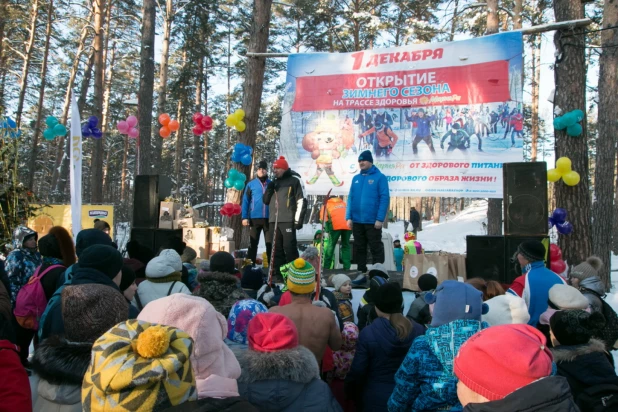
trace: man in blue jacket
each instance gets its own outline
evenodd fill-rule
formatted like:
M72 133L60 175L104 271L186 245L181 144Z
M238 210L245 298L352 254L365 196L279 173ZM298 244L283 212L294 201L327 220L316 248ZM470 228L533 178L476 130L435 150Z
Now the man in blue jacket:
M268 260L271 256L271 243L269 240L269 207L263 203L263 196L269 183L267 165L266 161L263 160L258 163L257 172L257 177L249 182L246 187L243 197L242 206L242 225L250 227L250 245L248 251L248 258L255 263L257 255L257 250L261 232L263 231L266 244Z
M373 158L371 152L367 150L361 153L358 159L360 171L353 179L350 189L346 214L347 223L352 232L354 238L355 254L359 272L367 272L367 247L371 247L371 254L373 258L373 263L385 263L384 248L382 242L382 226L389 206L390 198L387 178L373 164Z
M436 120L435 115L426 115L424 109L420 108L417 112L412 112L410 115L406 114L406 119L410 122L416 123L416 134L412 144L413 151L414 155L418 153L418 143L423 140L427 145L432 153L436 153L432 142L431 129L431 122Z

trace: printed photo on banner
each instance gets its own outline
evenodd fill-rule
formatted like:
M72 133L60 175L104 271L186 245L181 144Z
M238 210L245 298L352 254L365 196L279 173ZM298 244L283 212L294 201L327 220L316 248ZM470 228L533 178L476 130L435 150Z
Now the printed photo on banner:
M391 195L399 196L502 197L502 163L523 161L524 118L523 109L522 58L523 46L521 33L505 33L457 42L410 45L402 47L333 54L327 53L295 54L289 57L281 130L281 154L286 157L291 167L303 176L308 194L323 194L332 188L334 194L347 194L352 176L358 172L357 158L360 151L371 150L375 163L388 178Z

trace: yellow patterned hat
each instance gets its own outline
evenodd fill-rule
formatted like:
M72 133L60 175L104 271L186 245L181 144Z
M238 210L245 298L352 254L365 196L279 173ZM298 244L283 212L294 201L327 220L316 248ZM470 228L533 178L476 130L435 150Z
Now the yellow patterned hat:
M82 406L84 411L157 411L197 399L196 385L190 361L193 346L193 342L188 334L176 328L135 320L129 320L118 324L105 333L93 345L91 361L82 383Z

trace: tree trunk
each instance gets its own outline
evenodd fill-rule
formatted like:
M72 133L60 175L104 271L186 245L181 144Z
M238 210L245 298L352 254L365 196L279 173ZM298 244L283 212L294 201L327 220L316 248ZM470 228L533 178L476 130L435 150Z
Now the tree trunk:
M28 40L26 40L23 66L22 67L21 82L16 113L16 120L17 128L20 129L25 96L27 90L28 80L35 40L35 34L37 30L37 23L39 12L39 0L34 0L32 4L32 10Z
M154 174L156 169L151 168L152 156L152 118L155 64L154 64L155 32L155 19L156 15L155 0L143 0L142 34L140 58L140 85L138 99L139 134L138 147L138 174Z
M454 7L453 16L451 22L449 41L454 41L455 32L456 28L457 20L459 16L458 15L459 12L458 7L459 0L454 0Z
M513 28L514 30L521 29L522 27L522 18L523 0L515 0L515 2L513 10Z
M166 112L167 90L167 86L169 62L169 51L171 31L172 24L174 19L173 2L172 0L166 0L166 5L163 28L163 33L161 55L158 93L157 104L157 116ZM155 137L153 142L154 152L151 160L156 170L161 165L162 151L162 139Z
M485 3L487 3L487 17L486 35L494 34L499 32L499 28L498 5L498 0L489 0Z
M252 147L255 146L264 80L265 64L265 58L261 57L247 57L245 81L243 88L244 93L243 98L242 107L245 111L245 118L246 130L240 134L239 142ZM269 29L270 25L272 0L255 0L253 10L253 20L250 32L250 41L247 50L256 53L262 53L266 52L269 39ZM231 224L234 231L234 239L239 249L241 246L241 238L243 233L240 216L233 216ZM240 170L249 176L250 166L242 166Z
M115 40L112 44L109 66L106 71L105 87L103 109L102 123L101 128L104 135L106 135L109 130L113 130L113 127L109 128L110 106L112 81L114 74L114 70L116 51L116 44ZM103 170L103 193L108 193L109 181L109 169L111 146L108 150L107 158Z
M540 57L541 35L534 35L531 44L531 50L532 54L531 59L531 69L532 74L531 79L531 92L532 96L531 111L531 152L530 156L532 162L536 162L538 155L539 121L539 99L540 65Z
M123 205L126 199L127 185L127 161L129 149L129 138L126 134L124 137L123 135L124 142L124 146L122 166L121 177L121 187L120 200Z
M595 186L595 200L592 211L593 224L592 229L592 247L593 253L601 258L604 264L599 273L599 275L608 291L611 285L611 249L613 233L609 228L613 226L614 210L614 188L616 153L616 132L615 109L618 102L616 95L618 91L618 32L614 30L606 30L601 33L601 44L603 48L599 59L598 108L598 135L596 143ZM618 0L606 0L604 4L602 28L616 27L618 23Z
M0 71L1 75L0 84L0 114L5 114L4 99L4 93L7 71L4 66L5 66L5 57L3 53L4 49L3 47L5 35L5 27L7 19L3 17L0 21ZM0 16L7 16L8 6L8 0L0 0Z
M180 124L179 129L176 134L175 168L174 172L176 183L176 196L179 197L181 196L181 190L182 185L181 180L181 166L183 162L184 143L183 139L184 125L184 119L182 115L183 111L183 102L185 97L183 89L180 97L178 101L177 114L176 116Z
M572 160L572 169L580 174L581 180L578 185L570 187L561 182L556 182L556 203L558 207L565 208L569 214L568 219L574 226L573 234L558 237L565 261L575 264L583 261L591 254L590 217L591 202L589 188L589 178L588 147L586 115L582 121L583 134L576 138L567 136L565 131L555 131L555 150L556 158L567 156ZM554 71L556 90L554 100L554 108L559 107L564 113L577 109L586 111L586 68L584 27L564 30L564 34L569 33L569 38L561 39L562 31L556 31L554 39L557 58ZM554 0L554 14L557 22L584 18L583 4L578 0Z
M194 193L199 193L200 187L200 180L198 177L201 157L200 148L200 135L193 134L193 149L189 183L194 185ZM197 72L195 98L195 112L202 113L202 108L201 102L202 94L202 89L204 74L203 76L204 57L199 57L197 64Z
M47 21L45 42L43 59L41 69L41 83L39 89L39 95L36 120L33 137L32 149L30 157L30 164L28 170L28 188L34 188L34 181L35 171L39 169L37 166L37 159L39 135L40 135L41 121L43 113L43 102L45 94L48 57L52 27L53 15L54 9L53 0L49 0L47 12Z
M106 5L104 0L93 0L94 16L94 80L93 113L99 120L98 128L103 128L103 114L104 80L105 62L103 57L104 41L105 9ZM104 153L103 144L105 136L99 139L94 139L91 157L91 195L90 199L91 203L103 203L103 159Z

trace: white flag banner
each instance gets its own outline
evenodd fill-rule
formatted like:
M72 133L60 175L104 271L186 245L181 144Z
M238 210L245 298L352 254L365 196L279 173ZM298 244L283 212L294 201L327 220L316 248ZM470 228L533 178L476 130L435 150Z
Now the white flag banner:
M73 238L76 239L77 234L81 229L82 184L82 137L80 115L74 93L72 99L71 123L70 138L70 183L71 205L72 226Z

